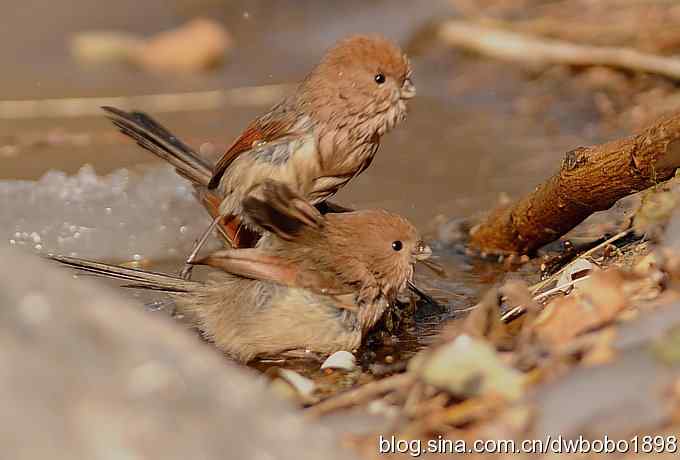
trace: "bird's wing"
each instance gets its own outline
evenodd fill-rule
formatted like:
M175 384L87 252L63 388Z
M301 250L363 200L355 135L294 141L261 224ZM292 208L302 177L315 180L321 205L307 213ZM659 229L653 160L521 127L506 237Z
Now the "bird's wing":
M242 203L244 215L253 224L264 230L272 232L280 238L289 241L293 240L302 232L306 230L320 230L324 223L324 218L318 210L284 183L268 179L251 189Z
M303 264L298 264L279 256L269 255L260 249L254 248L230 249L218 251L196 262L196 264L207 265L224 271L228 273L246 278L272 282L290 287L306 289L319 294L331 296L349 294L355 291L351 287L340 284L334 276L321 270L316 270Z
M256 144L261 142L268 143L296 134L293 130L294 120L270 120L264 121L259 119L251 123L235 142L230 146L215 166L213 173L208 185L209 189L215 189L219 184L225 172L235 159L243 153L252 149Z

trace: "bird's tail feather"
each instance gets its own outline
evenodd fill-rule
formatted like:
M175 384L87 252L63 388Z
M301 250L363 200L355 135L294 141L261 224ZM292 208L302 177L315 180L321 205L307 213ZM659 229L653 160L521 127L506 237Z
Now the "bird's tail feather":
M194 291L203 284L196 281L190 281L171 275L148 271L124 267L78 258L56 255L49 255L48 258L81 271L101 276L128 282L124 287L136 288L154 290L172 293L184 293Z
M199 186L207 186L213 174L213 165L203 158L191 148L185 144L152 118L143 112L128 112L107 106L101 108L107 113L107 117L125 134L135 140L140 146L174 166L179 174Z

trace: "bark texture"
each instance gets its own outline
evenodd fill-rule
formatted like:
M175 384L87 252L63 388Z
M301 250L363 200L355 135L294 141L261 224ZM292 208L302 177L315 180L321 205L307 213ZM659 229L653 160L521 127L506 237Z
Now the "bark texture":
M592 213L610 208L616 201L630 194L640 191L672 177L676 168L680 167L680 113L661 120L637 135L590 147L581 147L566 153L558 173L539 186L532 192L515 203L495 210L471 231L470 245L484 252L527 254L558 238L580 223Z

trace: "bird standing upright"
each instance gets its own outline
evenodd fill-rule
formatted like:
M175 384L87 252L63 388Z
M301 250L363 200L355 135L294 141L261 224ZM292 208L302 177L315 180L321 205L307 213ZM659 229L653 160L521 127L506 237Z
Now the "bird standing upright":
M379 146L381 137L406 117L406 101L415 95L409 60L397 46L381 37L355 36L341 41L328 51L321 61L297 87L296 91L249 125L213 167L151 118L140 112L128 113L112 108L105 108L116 125L146 148L174 165L179 173L193 181L202 202L214 217L213 222L201 238L187 260L192 263L213 229L219 225L223 234L232 247L239 247L244 228L242 202L252 189L267 179L279 180L312 204L321 204L369 166ZM183 275L188 276L189 270L184 269Z

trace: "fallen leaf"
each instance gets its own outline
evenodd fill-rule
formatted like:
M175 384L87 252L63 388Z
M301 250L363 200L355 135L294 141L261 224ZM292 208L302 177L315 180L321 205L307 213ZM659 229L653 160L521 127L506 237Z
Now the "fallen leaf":
M669 221L680 203L680 198L678 198L678 191L679 183L677 177L658 187L652 188L644 192L641 204L634 217L633 222L633 227L638 235L642 235L646 234L651 237L656 238L662 233L663 229Z
M652 344L651 349L655 356L660 360L669 366L674 365L680 362L680 325L672 329L661 336Z
M628 306L628 298L622 287L623 283L623 276L616 270L609 270L601 272L596 272L589 279L582 281L580 289L567 296L555 299L549 304L537 319L534 325L535 331L540 340L550 345L559 346L564 344L577 335L612 321L617 315Z
M525 281L516 279L512 279L505 282L503 286L499 289L507 304L511 307L522 306L524 310L533 311L540 309L540 305L535 301L528 284Z
M480 427L479 437L483 439L516 439L527 431L533 418L534 412L530 406L519 404L508 408L500 413L485 424Z
M522 394L524 378L521 373L505 364L491 345L484 341L465 334L459 336L454 340L425 355L419 355L424 362L413 364L409 363L409 368L417 370L421 378L427 383L439 388L446 390L455 395L466 398L483 395L499 395L509 400L517 400Z
M612 361L616 355L614 348L614 342L617 336L615 328L610 327L597 334L595 341L591 348L586 352L581 362L585 365L592 366L598 366Z

